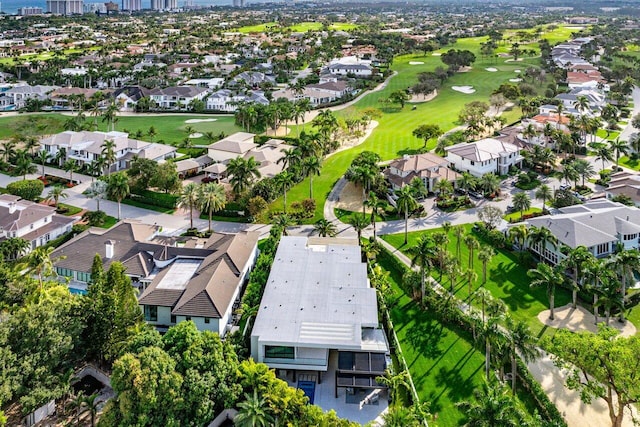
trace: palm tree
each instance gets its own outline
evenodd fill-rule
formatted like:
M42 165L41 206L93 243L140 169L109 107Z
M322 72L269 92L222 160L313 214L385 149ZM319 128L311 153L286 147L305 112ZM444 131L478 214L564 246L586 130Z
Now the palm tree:
M394 406L398 406L400 393L402 387L409 392L409 381L410 377L407 371L401 371L396 374L387 369L383 376L376 377L376 382L389 388L389 392L392 402Z
M319 176L322 168L321 161L319 157L315 156L305 157L302 163L302 170L304 175L309 177L309 198L313 200L313 175Z
M488 380L484 382L481 390L474 390L474 400L465 401L457 403L456 405L466 417L466 422L463 426L474 427L515 427L521 425L519 413L512 396L508 393L508 389L495 379L491 381Z
M336 225L323 218L319 220L314 224L314 231L316 231L320 237L334 237L337 233L337 229ZM360 239L357 240L360 241Z
M477 279L477 273L471 268L467 268L464 273L466 279L468 284L468 293L469 297L471 297L473 290L473 286Z
M199 202L200 192L198 184L193 182L184 186L181 191L178 201L178 207L183 208L188 208L190 213L190 229L193 229L193 211L194 207L198 206Z
M37 161L42 165L42 177L44 180L45 174L45 167L46 163L50 160L50 154L46 151L42 150L41 149L36 156Z
M456 256L459 261L460 261L461 251L461 245L462 239L465 233L464 227L462 226L457 226L455 227L454 228L454 235L456 238Z
M571 182L576 182L580 175L578 173L572 165L573 164L565 164L561 172L562 177L565 181L567 185Z
M199 188L199 195L198 204L201 211L208 213L208 231L212 232L211 222L213 212L215 212L224 209L226 202L226 196L224 188L221 184L211 182L201 185Z
M479 242L477 240L473 235L469 234L467 234L464 239L464 242L467 247L469 251L468 264L469 268L473 268L473 264L474 264L473 260L474 250L479 248L480 246Z
M622 301L622 307L620 320L624 322L624 308L628 281L635 282L634 274L640 271L640 252L636 249L632 249L630 250L623 250L608 258L605 264L610 267L616 273L621 285L620 290Z
M33 164L28 156L25 151L22 155L18 155L16 159L16 164L14 169L14 173L18 175L22 175L24 180L26 180L26 175L37 172L37 166Z
M230 181L233 190L236 195L240 195L251 186L255 179L260 178L261 175L259 171L259 163L252 157L245 159L241 157L238 157L230 160L227 166L227 172L230 177Z
M577 292L583 281L583 275L585 268L594 258L593 254L584 246L578 246L578 247L571 249L566 258L563 260L562 265L566 268L571 268L573 271L573 279L576 285L572 287L572 305L574 309L577 307Z
M407 251L411 258L411 262L412 266L419 266L421 275L421 303L424 299L425 295L425 286L427 270L431 267L431 259L433 258L435 251L434 243L431 236L423 234L418 240L415 246L411 247Z
M148 137L149 135L150 142L153 142L154 139L157 134L157 132L154 126L150 126L147 132Z
M441 279L445 264L446 255L448 254L447 248L449 241L447 234L443 232L434 232L431 236L437 250L438 266L440 270L440 281Z
M486 283L487 277L487 265L495 255L495 252L492 247L488 246L483 246L478 254L478 259L482 262L483 270L483 284Z
M351 179L356 185L360 185L362 189L362 210L363 216L365 213L365 206L366 196L370 185L375 178L375 171L370 167L366 165L361 166L356 166L350 169L351 171Z
M627 142L617 137L614 141L609 141L609 147L613 152L615 156L615 160L616 170L617 171L619 164L619 160L622 154L627 155L629 152L629 147Z
M46 198L45 201L49 201L53 200L54 202L54 207L58 208L58 203L60 198L64 198L68 197L68 195L65 191L63 186L59 185L55 185L48 193Z
M294 184L294 178L293 174L287 171L283 171L278 174L274 177L274 182L277 188L283 191L283 205L284 209L283 210L286 215L287 209L287 192L290 187Z
M552 246L555 250L557 247L557 238L551 232L548 228L544 227L536 228L538 227L531 227L528 233L528 237L529 247L534 250L537 250L537 246L539 245L539 249L538 253L540 257L540 259L544 260L546 259L545 252L547 245Z
M98 392L89 396L83 397L82 401L82 405L86 405L90 414L91 423L91 427L95 427L95 419L97 414L98 408L98 403L97 399L99 396Z
M79 167L75 159L69 159L64 163L63 168L66 172L70 173L70 185L74 184L73 183L73 173L77 171L78 171Z
M40 147L40 144L37 138L33 136L26 136L24 142L24 150L28 152L31 156L34 156L34 153L35 149Z
M26 258L25 270L31 274L37 275L39 280L41 290L43 289L44 283L44 277L55 276L54 262L65 258L67 257L60 257L54 260L51 259L51 255L55 248L53 247L39 246L30 253Z
M387 205L386 201L379 199L375 192L370 192L368 198L364 203L365 207L371 209L370 220L373 226L373 234L374 240L376 237L376 216L382 212L384 212L384 209Z
M508 236L512 244L516 244L521 252L523 251L527 243L528 239L528 229L525 224L521 224L514 227L509 228L508 232Z
M357 234L358 242L362 241L361 240L361 236L362 232L369 224L368 219L364 216L356 214L352 214L347 223L353 227Z
M602 286L599 290L599 296L598 301L594 304L594 308L604 306L606 326L609 326L611 314L612 310L617 309L622 312L624 309L624 301L618 289L618 285L615 281L612 283L607 283L606 286Z
M113 174L109 176L108 182L107 193L110 198L116 199L118 206L118 220L122 219L121 218L121 201L125 198L130 194L129 181L127 175L123 172L119 172Z
M8 140L0 144L0 152L2 155L6 163L9 163L10 160L14 155L16 151L17 142L13 140Z
M545 287L547 295L549 301L550 313L549 319L553 321L555 319L554 314L554 303L556 287L562 285L564 282L564 273L557 268L553 268L548 265L540 262L535 269L531 269L526 273L532 280L530 284L531 288L540 287Z
M509 316L507 319L506 337L510 348L511 363L512 371L511 375L512 379L512 393L516 394L517 368L517 357L520 356L526 364L533 361L540 357L540 352L536 345L536 337L532 334L528 325L522 321L515 322Z
M91 183L85 194L86 194L88 198L95 199L96 201L96 210L100 212L100 200L106 198L108 191L108 183L104 181L99 180Z
M296 168L303 160L300 155L300 151L293 147L293 148L282 150L283 156L276 161L276 165L282 163L283 170L286 170L288 168Z
M610 147L603 143L594 143L596 144L591 144L591 148L594 150L596 155L595 160L599 160L602 161L602 170L606 169L605 168L605 161L613 161L613 152Z
M272 416L268 412L268 404L265 398L258 395L257 390L254 390L252 395L245 393L245 399L238 404L239 411L233 421L234 425L241 427L266 427L273 424L274 420Z
M535 198L537 199L541 199L542 201L542 212L544 213L546 210L546 201L551 199L553 196L553 192L549 186L545 184L543 184L536 190L535 194Z
M396 191L397 200L396 201L398 211L404 213L405 226L405 230L404 243L406 245L408 241L408 219L409 213L415 209L417 203L409 186L403 186L401 189Z
M458 179L457 183L460 188L466 191L470 190L472 188L476 185L477 179L472 175L468 172L463 172L459 179Z
M500 187L500 178L493 173L489 173L482 176L480 182L480 186L487 195L490 195L498 192Z
M398 405L391 405L388 409L382 416L382 418L386 427L411 427L420 425L414 413L406 407Z
M116 146L115 142L112 140L105 140L102 146L101 152L102 156L106 163L107 169L107 174L111 174L111 168L113 164L117 159L115 150Z
M523 219L524 211L530 209L531 205L531 200L527 193L523 192L517 192L513 197L513 203L514 209L518 210L521 214L521 220Z

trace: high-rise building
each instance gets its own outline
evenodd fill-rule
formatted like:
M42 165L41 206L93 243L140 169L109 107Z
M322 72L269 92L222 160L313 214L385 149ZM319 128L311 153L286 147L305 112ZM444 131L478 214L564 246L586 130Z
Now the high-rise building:
M245 0L233 0L233 6L236 7L244 7L245 5Z
M171 10L178 9L178 0L151 0L151 9L154 10Z
M26 16L39 15L43 14L43 9L40 7L22 7L18 9L18 14L22 16Z
M122 0L122 10L133 11L137 11L142 10L142 0Z
M62 15L83 14L83 0L46 0L47 8L47 12L54 14Z

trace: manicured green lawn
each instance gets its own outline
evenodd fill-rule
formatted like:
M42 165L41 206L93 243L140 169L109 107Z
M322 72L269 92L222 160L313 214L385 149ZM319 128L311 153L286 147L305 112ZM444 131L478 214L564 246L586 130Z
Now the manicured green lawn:
M100 228L108 229L115 225L118 221L117 218L111 216L107 216L103 225L100 226Z
M299 32L318 31L322 29L323 24L319 22L302 22L286 27L281 27L277 22L270 22L266 23L241 27L230 31L236 31L245 34L249 33L270 32L278 32L285 31ZM357 28L358 24L348 23L343 23L340 22L329 25L329 29L334 30L349 31Z
M223 115L204 115L178 114L180 115L136 116L119 116L116 125L116 131L128 131L133 139L137 130L143 131L142 140L151 140L146 134L152 125L158 133L152 141L178 145L187 135L185 128L190 125L197 133L212 132L216 134L223 132L227 135L242 130L235 125L233 116ZM64 123L71 117L55 113L38 113L4 117L0 116L0 139L9 138L17 133L24 133L37 135L58 133L64 131ZM190 139L193 145L204 145L209 144L204 137ZM98 130L107 131L107 123L98 117ZM192 123L185 123L191 119L202 119L206 120L215 119L215 121L211 121ZM87 115L87 121L93 123L94 117Z
M474 346L471 334L461 329L445 326L428 310L424 310L403 292L399 285L402 279L401 274L388 259L386 254L381 254L377 260L381 267L389 272L394 295L390 315L417 392L422 402L430 402L430 412L437 415L437 420L429 423L439 426L460 426L464 419L464 415L456 406L457 402L467 401L472 398L473 390L479 387L484 378L484 354ZM526 403L526 411L532 414L535 407L530 395L518 389L518 397Z
M348 223L352 216L356 215L361 217L363 215L361 211L356 212L352 211L335 208L334 213L339 220L344 223ZM379 215L376 215L376 222L383 221L395 220L400 219L398 215L396 214L392 215L383 217ZM366 220L370 220L371 215L369 211L365 216Z
M536 335L543 330L543 325L538 321L537 316L541 311L548 309L548 301L545 288L529 288L530 280L527 275L528 267L522 265L516 254L508 251L494 248L496 254L487 266L487 282L484 286L496 298L503 300L514 319L525 321ZM422 232L409 233L409 243L403 246L404 233L380 236L395 247L406 253L407 249L413 246L421 235L433 233L442 229L435 229ZM460 299L469 301L468 283L462 274L454 285L455 293ZM474 251L473 269L477 275L477 279L472 288L472 293L482 286L483 273L482 264L477 258L478 251ZM568 304L571 300L571 293L565 289L556 289L555 302L556 307ZM468 267L469 249L461 242L460 264L464 272ZM456 256L456 240L453 231L449 232L448 252ZM440 281L440 274L434 270L431 275L449 290L451 283L445 275ZM480 236L473 234L482 245L489 245ZM467 233L471 232L472 224L462 225ZM475 299L472 304L477 305Z
M624 156L620 158L619 162L620 166L626 167L635 170L640 170L640 159L633 159L627 156Z
M521 216L521 212L515 212L508 214L503 217L506 221L519 220L520 220ZM523 212L524 215L532 214L534 213L538 213L542 211L541 209L536 207L533 207Z
M73 216L77 214L82 211L82 208L77 207L75 206L69 205L62 203L58 203L58 209L62 210L64 211L63 215L66 216Z
M604 139L613 140L617 137L619 136L620 132L618 131L609 131L605 129L598 129L597 133L596 131L596 136L597 136Z
M152 205L129 199L125 199L120 203L124 204L141 208L158 212L168 214L173 214L175 210L153 205Z
M486 41L485 37L459 39L456 44L446 48L469 49L476 52L477 60L470 72L459 73L450 78L441 89L437 97L429 102L417 104L414 111L408 104L404 109L384 107L378 126L364 143L354 148L337 153L324 161L322 174L314 179L314 197L316 201L316 215L307 222L313 223L322 217L324 202L333 185L345 172L353 158L359 153L366 150L373 151L379 154L384 161L413 153L423 145L423 141L413 137L412 130L425 123L437 123L444 131L456 127L458 114L465 104L472 101L487 101L494 90L501 84L516 76L515 70L539 65L539 58L514 63L482 58L479 53L480 43ZM406 89L417 81L417 75L421 72L433 70L444 65L438 56L415 54L395 58L392 67L398 74L390 79L387 86L384 90L367 95L353 106L337 113L340 118L369 107L381 108L380 100L386 99L393 91ZM305 180L288 191L288 199L292 201L307 198L309 181ZM477 91L472 94L465 94L452 90L451 86L472 85ZM505 114L509 122L516 121L520 115L519 107ZM271 210L282 210L282 197L271 204ZM491 67L498 68L497 73L484 70ZM420 65L410 65L409 62L425 62ZM428 147L433 148L435 141ZM307 131L311 127L306 125Z

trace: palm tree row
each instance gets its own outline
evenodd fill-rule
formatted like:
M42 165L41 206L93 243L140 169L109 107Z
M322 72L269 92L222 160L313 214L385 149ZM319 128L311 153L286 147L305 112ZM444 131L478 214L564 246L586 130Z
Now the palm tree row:
M212 214L225 208L226 202L226 194L222 185L215 183L198 184L196 183L189 183L183 187L178 200L178 207L189 209L190 221L190 229L194 229L193 220L193 213L194 209L198 209L203 212L207 212L208 216L208 231L212 232Z

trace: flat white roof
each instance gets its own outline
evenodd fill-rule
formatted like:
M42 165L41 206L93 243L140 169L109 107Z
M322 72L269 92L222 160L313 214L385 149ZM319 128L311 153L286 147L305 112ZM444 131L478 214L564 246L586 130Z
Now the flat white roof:
M190 280L197 270L201 263L201 260L179 259L174 261L165 275L158 284L156 288L161 289L184 290Z
M297 236L282 236L260 306L252 333L261 344L363 350L363 329L378 328L378 320L376 292L369 284L366 264L361 261L360 247L349 239L309 239ZM365 341L371 344L370 337L366 334Z

